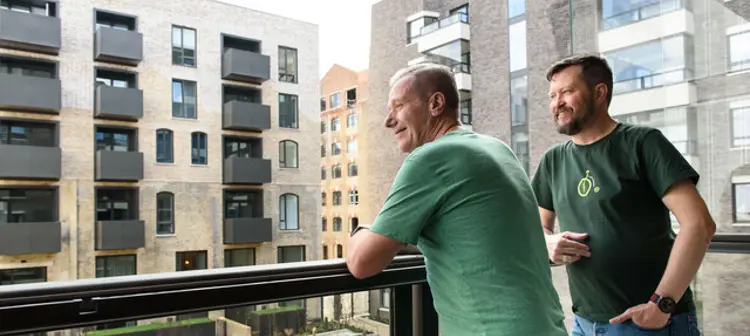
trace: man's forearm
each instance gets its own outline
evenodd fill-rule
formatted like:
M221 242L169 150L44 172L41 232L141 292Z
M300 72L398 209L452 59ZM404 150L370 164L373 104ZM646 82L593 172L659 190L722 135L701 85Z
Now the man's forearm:
M714 233L708 230L709 225L693 225L680 230L672 249L666 270L655 292L661 296L667 296L672 298L676 301L680 300L699 269Z

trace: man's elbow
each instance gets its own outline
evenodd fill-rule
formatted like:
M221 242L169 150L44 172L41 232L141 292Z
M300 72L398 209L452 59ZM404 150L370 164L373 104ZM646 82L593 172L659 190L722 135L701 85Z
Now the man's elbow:
M368 264L364 262L359 258L354 258L350 255L346 260L347 267L352 275L357 279L364 279L373 276L378 272L373 272L372 268Z

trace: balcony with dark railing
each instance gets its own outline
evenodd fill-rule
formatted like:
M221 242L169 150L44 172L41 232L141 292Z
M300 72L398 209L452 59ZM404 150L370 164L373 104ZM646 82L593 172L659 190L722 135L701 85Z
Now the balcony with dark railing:
M76 334L65 331L87 332L88 336L107 335L160 335L165 333L187 335L312 335L329 331L339 331L338 335L438 335L437 315L432 304L432 297L426 282L426 271L423 257L416 255L396 257L391 265L381 274L361 280L354 279L342 259L139 275L94 279L0 286L0 336L64 330L60 335ZM750 315L750 287L746 281L750 259L750 235L722 234L714 237L708 254L692 286L695 293L699 321L704 335L743 335L748 329L744 320L733 317ZM98 326L136 320L119 328L94 331ZM337 300L332 312L323 312L323 306L329 306L330 300ZM564 267L555 267L552 272L556 276L565 272ZM557 283L562 299L567 296L567 287L563 288ZM366 313L355 312L359 305ZM731 308L732 314L723 314Z

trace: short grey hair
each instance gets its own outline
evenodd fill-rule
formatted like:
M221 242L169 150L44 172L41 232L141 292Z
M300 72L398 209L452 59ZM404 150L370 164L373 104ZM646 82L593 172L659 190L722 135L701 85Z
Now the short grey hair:
M408 66L397 71L390 79L389 86L392 87L403 79L410 77L414 78L414 87L423 99L426 100L434 93L439 92L443 94L445 98L445 108L451 110L458 111L459 105L459 95L453 72L450 67L434 63L425 62Z

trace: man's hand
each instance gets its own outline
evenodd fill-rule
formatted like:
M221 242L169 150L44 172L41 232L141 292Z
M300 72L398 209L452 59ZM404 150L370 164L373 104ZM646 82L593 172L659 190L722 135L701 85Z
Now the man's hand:
M630 308L620 315L611 319L610 320L610 324L620 324L625 322L628 320L632 320L634 324L645 329L661 329L665 327L669 321L670 315L661 311L656 304L652 302L638 305Z
M588 246L574 240L583 241L588 237L588 233L563 232L563 233L546 236L547 246L549 258L554 264L570 264L580 260L581 257L590 257L591 254Z

